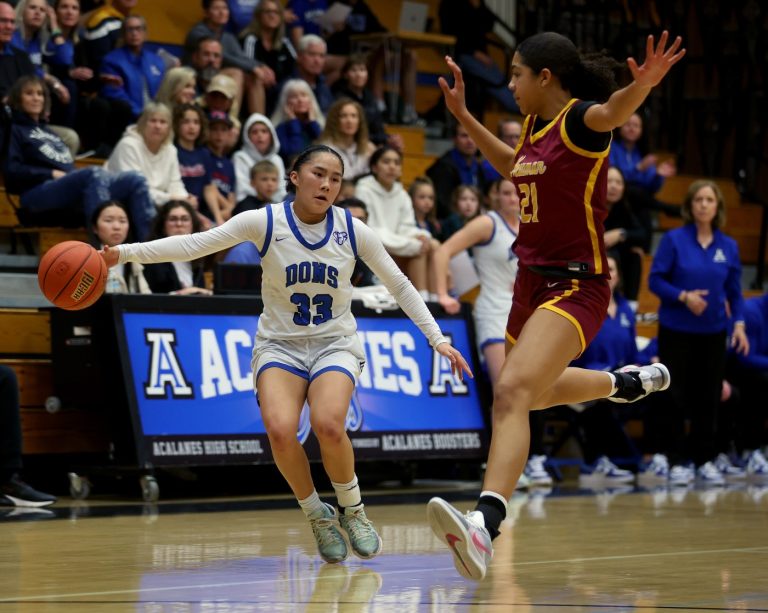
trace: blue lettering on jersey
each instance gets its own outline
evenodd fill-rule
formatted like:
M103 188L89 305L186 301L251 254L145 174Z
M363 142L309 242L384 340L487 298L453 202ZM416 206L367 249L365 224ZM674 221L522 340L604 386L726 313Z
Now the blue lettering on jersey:
M338 287L338 269L325 263L304 261L297 264L291 264L286 267L286 288L299 283L303 283L326 284L334 289Z

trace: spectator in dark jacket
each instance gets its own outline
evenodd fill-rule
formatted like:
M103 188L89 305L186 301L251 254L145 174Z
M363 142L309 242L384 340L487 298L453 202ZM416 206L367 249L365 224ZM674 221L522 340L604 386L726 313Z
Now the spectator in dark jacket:
M35 68L27 53L12 46L11 41L16 28L15 13L11 4L0 0L0 100L5 100L14 83L22 76L35 75ZM62 139L64 139L73 155L79 148L79 139L77 133L67 127L51 126ZM58 86L56 91L62 88L60 81L51 75L47 76L52 86ZM5 135L1 135L0 142L4 142Z
M276 82L274 71L267 66L247 56L243 51L236 37L225 29L230 15L227 0L201 0L205 18L193 27L187 36L185 43L185 63L189 63L191 56L196 49L198 41L205 38L214 38L221 43L223 51L223 69L236 81L240 93L247 92L247 101L250 112L265 113L265 88L274 86ZM241 104L240 97L237 101L237 109Z
M168 262L144 265L144 276L153 293L167 293L179 295L191 295L196 294L211 295L211 291L205 288L204 271L204 262L201 258L193 261L175 262ZM172 236L183 235L200 232L202 228L195 211L187 201L170 200L160 208L154 221L151 233L148 240L154 240Z
M732 350L727 369L727 379L739 388L741 399L738 415L732 416L736 426L734 438L736 450L740 453L749 450L756 450L768 443L768 433L765 427L768 416L768 294L744 300L744 318L750 350L746 356Z
M503 72L488 53L487 35L492 32L496 17L487 7L484 0L442 0L439 7L439 15L442 32L456 37L455 56L457 64L461 67L465 82L469 90L468 106L477 116L482 117L485 104L485 96L490 95L502 105L508 112L519 113L519 108L509 88L505 65Z
M604 225L605 229L604 240L607 249L611 249L618 254L624 290L624 296L631 301L637 301L642 269L643 247L649 239L641 222L637 219L631 206L626 197L624 178L618 168L610 167L608 171L607 182L607 202L609 209Z
M478 156L478 147L464 128L458 122L454 128L454 147L439 158L425 171L434 184L437 198L437 215L440 220L444 219L450 215L452 211L451 207L452 195L455 189L460 185L471 185L477 187L484 194L487 190L486 180Z
M370 140L377 145L389 144L402 152L403 144L401 135L389 135L385 132L383 115L375 97L368 87L369 74L365 56L357 54L353 54L348 57L341 71L341 79L334 85L334 93L337 99L345 97L357 102L362 106L368 126Z
M276 82L279 83L290 77L294 70L297 54L295 49L285 32L284 13L282 5L276 0L262 0L253 13L253 18L243 30L239 36L245 55L250 58L266 65L274 72ZM267 114L273 111L279 89L274 85L266 89L266 102Z
M90 15L85 24L84 41L89 66L95 73L99 70L103 57L117 46L121 31L123 21L136 5L138 0L108 0L105 4L98 8Z
M155 212L145 179L136 172L111 173L100 167L89 167L75 170L71 153L64 143L42 120L42 114L47 105L47 89L41 79L35 76L26 76L19 79L10 92L9 103L13 113L6 172L6 186L9 193L20 195L21 210L19 215L23 223L50 225L50 213L57 211L71 212L85 224L103 202L113 199L126 204L139 239L145 241Z
M146 20L140 15L130 15L123 23L124 45L110 52L104 57L100 71L100 77L105 83L100 94L107 99L121 101L130 105L134 121L140 115L146 102L155 97L165 72L165 63L157 53L144 48L146 37Z

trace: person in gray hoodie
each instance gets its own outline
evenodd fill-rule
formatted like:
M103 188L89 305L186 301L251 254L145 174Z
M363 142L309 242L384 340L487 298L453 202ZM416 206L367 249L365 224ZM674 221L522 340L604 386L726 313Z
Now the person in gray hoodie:
M283 161L279 154L280 148L280 143L271 120L262 114L254 113L248 118L243 127L242 136L242 148L233 154L233 160L236 177L236 201L239 202L248 195L255 196L255 191L251 184L251 169L258 161L267 160L273 163L278 169L280 181L278 189L274 196L274 202L280 202L286 197L284 177L286 173Z

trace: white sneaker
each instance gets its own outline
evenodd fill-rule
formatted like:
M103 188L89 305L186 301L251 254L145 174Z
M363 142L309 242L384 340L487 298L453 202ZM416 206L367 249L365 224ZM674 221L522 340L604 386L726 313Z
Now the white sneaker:
M631 375L635 382L632 389L625 389L619 392L615 395L607 398L610 401L618 403L629 403L634 402L644 397L653 392L666 390L669 386L671 381L670 373L666 366L660 363L656 363L651 365L641 366L629 365L613 372Z
M581 474L579 478L580 483L595 485L606 485L631 483L634 479L634 475L631 471L619 468L606 456L601 456L594 465L592 474Z
M716 467L713 462L707 462L697 469L696 476L699 483L705 486L710 486L719 487L724 486L725 480L721 472Z
M523 490L527 489L530 485L530 480L526 474L522 473L519 478L515 487L515 490Z
M638 483L642 485L649 486L662 484L666 484L669 480L670 469L667 457L662 454L654 454L649 464L638 475Z
M534 455L529 458L523 473L528 478L530 487L545 486L551 486L553 483L553 479L546 469L545 464L548 456L542 455Z
M674 465L669 472L669 484L673 486L686 486L692 483L695 479L695 473L693 469L687 466L679 465Z
M729 457L724 453L720 453L713 462L714 466L718 469L726 481L736 481L746 479L746 472L744 469L733 464Z
M493 551L491 537L484 525L484 518L479 511L469 512L463 515L454 507L444 500L438 497L433 497L429 502L427 506L428 521L435 536L448 546L453 554L455 566L460 575L468 579L479 581L485 577L488 565L492 559Z
M746 469L747 476L751 481L762 482L768 482L768 461L760 450L758 449L752 452L749 456Z

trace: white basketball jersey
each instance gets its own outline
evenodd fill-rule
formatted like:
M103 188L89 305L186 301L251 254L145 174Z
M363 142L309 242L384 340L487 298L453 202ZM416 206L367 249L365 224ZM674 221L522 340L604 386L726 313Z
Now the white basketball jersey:
M290 203L280 203L267 206L268 226L263 248L261 265L263 269L262 294L264 309L258 323L258 333L261 337L276 339L291 339L311 337L335 337L356 334L356 323L351 312L352 285L350 281L357 253L351 215L345 210L334 206L330 207L324 223L309 227L294 216Z
M475 265L480 281L480 292L474 306L474 311L487 312L508 312L512 303L513 289L518 267L518 261L511 247L518 236L498 213L492 211L486 214L493 220L494 228L491 238L485 243L478 244L473 247L473 256Z

